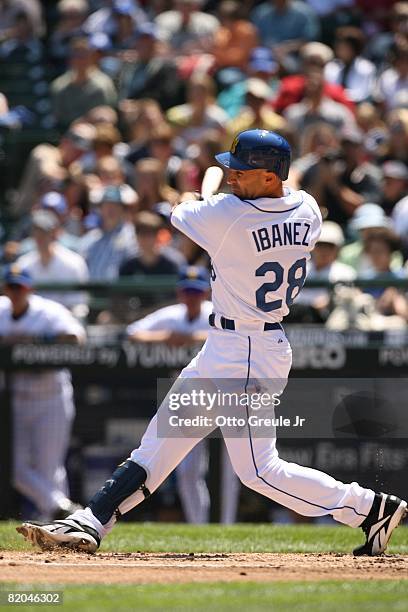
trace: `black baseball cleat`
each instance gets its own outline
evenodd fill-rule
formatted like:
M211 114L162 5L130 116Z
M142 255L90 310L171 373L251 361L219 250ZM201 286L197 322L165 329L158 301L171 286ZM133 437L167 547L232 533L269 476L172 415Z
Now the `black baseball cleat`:
M366 542L358 548L354 549L353 554L357 556L367 555L374 556L382 554L386 549L391 536L395 528L397 527L407 514L407 502L396 497L397 496L380 493L375 495L372 507L368 515L361 526L366 536Z
M29 542L38 546L43 550L49 550L58 547L62 547L83 552L94 553L98 548L100 544L100 538L96 530L73 519L68 518L64 520L58 520L48 523L25 522L15 529Z

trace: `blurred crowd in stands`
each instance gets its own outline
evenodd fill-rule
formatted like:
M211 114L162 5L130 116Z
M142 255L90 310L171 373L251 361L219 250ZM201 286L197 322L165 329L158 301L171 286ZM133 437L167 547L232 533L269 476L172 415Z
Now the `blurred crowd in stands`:
M210 264L201 250L173 229L169 221L172 206L200 189L201 181L216 152L228 149L236 133L254 127L279 131L293 147L293 162L287 186L308 191L316 197L326 222L310 265L309 278L349 283L358 278L401 279L408 271L408 2L387 0L103 0L0 0L0 255L2 265L18 261L36 282L112 282L122 277L177 274L183 264ZM345 305L352 303L362 327L405 326L408 319L408 304L404 290L389 286L329 293L326 289L304 289L291 316L293 321L324 322L336 329L356 324ZM82 316L88 300L86 293L56 293L52 297ZM120 321L123 312L105 313L105 320Z

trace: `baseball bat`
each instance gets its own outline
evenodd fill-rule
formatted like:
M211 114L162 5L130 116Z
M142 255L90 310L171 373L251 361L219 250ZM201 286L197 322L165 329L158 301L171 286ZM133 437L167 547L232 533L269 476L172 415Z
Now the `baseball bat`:
M223 179L223 172L221 168L217 166L209 166L204 175L201 187L201 198L206 199L210 197L215 194L218 190L220 186Z

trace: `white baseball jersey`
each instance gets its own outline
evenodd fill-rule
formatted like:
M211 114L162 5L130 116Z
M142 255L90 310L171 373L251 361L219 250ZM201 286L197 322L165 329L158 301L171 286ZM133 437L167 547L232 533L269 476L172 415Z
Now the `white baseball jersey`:
M208 252L212 260L212 299L215 312L234 319L251 321L280 322L288 313L291 305L303 286L306 276L306 263L320 234L322 220L319 208L314 198L305 192L284 188L284 196L280 198L260 198L253 200L243 200L232 194L218 194L205 201L187 201L176 207L172 214L172 224Z
M19 258L17 263L21 269L28 271L35 282L61 282L86 283L89 279L89 275L87 265L84 258L80 255L71 250L55 242L54 247L54 253L48 265L44 267L37 249L29 252ZM79 304L87 303L88 299L86 293L80 292L55 292L49 292L45 295L48 299L57 301L68 308L71 308Z
M14 336L32 336L37 337L64 334L71 334L83 339L85 333L82 327L65 307L58 303L41 297L37 295L30 295L29 300L29 308L21 317L14 319L12 315L11 301L5 296L0 296L0 337ZM46 371L36 372L20 372L13 375L13 392L30 395L36 399L47 398L54 394L58 394L67 382L70 386L70 374L66 369L51 369Z
M187 318L187 307L183 304L176 304L162 308L133 323L127 327L127 334L130 335L136 331L162 331L162 330L188 334L203 331L209 329L209 316L212 311L212 303L208 301L204 301L201 306L201 311L198 317L191 321Z
M17 490L33 502L41 516L46 519L63 503L67 503L69 493L67 476L64 464L69 442L70 432L74 413L73 392L70 373L66 368L27 371L17 371L12 374L11 383L13 414L13 479ZM28 310L15 320L12 315L11 301L5 296L0 296L0 337L15 336L32 336L36 337L69 334L82 338L85 334L83 329L67 309L60 304L36 295L30 295Z

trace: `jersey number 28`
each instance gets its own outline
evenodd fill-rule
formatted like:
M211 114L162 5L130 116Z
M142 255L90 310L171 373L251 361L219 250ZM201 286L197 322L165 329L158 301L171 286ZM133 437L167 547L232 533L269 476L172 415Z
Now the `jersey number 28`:
M268 272L273 272L276 279L272 282L266 282L261 285L256 292L256 303L258 308L264 312L268 312L282 308L282 299L266 301L266 297L267 293L277 291L281 286L284 281L284 276L285 270L279 262L266 262L255 270L255 275L261 277L265 276ZM299 293L303 286L306 276L306 259L302 258L294 262L292 266L288 269L287 276L288 287L287 288L285 302L288 307L292 304L295 298ZM296 275L300 269L300 276ZM298 291L294 294L296 288Z

